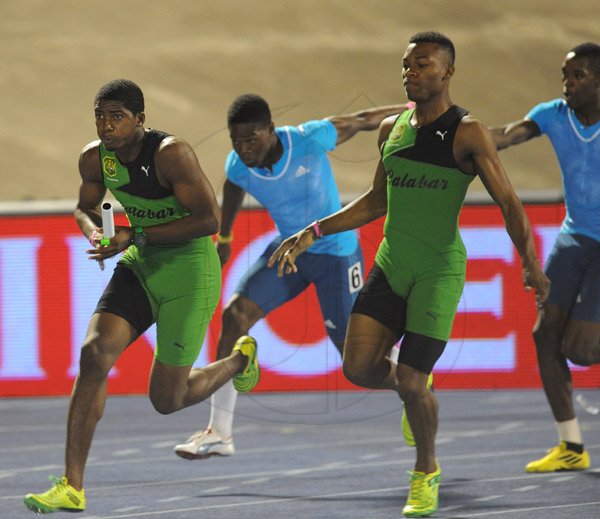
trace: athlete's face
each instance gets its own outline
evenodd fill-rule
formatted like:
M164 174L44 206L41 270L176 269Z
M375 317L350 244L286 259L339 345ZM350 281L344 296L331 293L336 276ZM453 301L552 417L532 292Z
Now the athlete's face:
M454 66L450 64L450 59L447 51L434 43L409 43L403 58L403 70L402 74L405 91L409 100L417 102L423 102L439 94L447 87L448 81L454 72Z
M273 124L266 126L256 123L240 123L230 125L229 130L233 148L247 167L258 167L263 166L268 155L277 141Z
M144 114L140 113L135 115L130 111L124 107L123 103L119 101L99 101L94 107L97 135L105 146L107 150L116 151L136 142L136 136L139 129L143 129L144 118Z
M569 107L574 110L580 110L589 107L597 107L600 94L600 78L590 66L590 60L586 57L578 57L573 53L569 53L566 57L562 70L563 95Z

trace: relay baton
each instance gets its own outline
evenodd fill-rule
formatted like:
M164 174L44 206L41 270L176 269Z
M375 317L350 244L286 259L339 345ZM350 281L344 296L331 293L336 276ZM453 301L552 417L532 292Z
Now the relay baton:
M102 217L103 237L101 240L101 245L104 246L110 245L110 238L114 236L115 234L114 217L112 204L109 202L104 202L101 207Z

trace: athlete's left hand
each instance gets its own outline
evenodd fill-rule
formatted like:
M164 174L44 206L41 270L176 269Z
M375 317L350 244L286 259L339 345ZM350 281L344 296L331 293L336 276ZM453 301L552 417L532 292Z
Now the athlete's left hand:
M294 273L298 271L295 261L298 256L312 245L316 239L314 232L311 227L307 227L283 241L279 247L275 250L269 259L268 265L271 269L278 262L278 278L286 274Z
M549 294L550 285L550 281L541 269L537 262L532 265L523 265L523 279L525 290L529 291L534 289L536 293L536 301L538 308L541 308L547 299Z
M110 244L106 245L102 245L102 239L105 237L100 233L95 234L94 239L94 244L95 248L86 250L88 255L88 259L98 261L103 269L103 261L118 254L129 246L131 242L131 228L124 226L117 226L115 229L115 235L110 240Z

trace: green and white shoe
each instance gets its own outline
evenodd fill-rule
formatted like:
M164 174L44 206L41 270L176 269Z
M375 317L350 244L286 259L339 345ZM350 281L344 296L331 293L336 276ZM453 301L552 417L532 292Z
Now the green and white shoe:
M240 351L248 360L246 368L240 373L233 376L233 385L237 391L243 393L251 391L257 384L260 379L260 369L257 358L257 344L254 338L246 335L239 338L234 345L233 352Z

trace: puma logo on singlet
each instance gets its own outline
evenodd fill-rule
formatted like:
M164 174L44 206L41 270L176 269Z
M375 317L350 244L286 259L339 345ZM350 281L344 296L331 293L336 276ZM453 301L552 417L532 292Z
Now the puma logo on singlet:
M429 311L425 314L434 320L434 321L438 321L437 320L438 315L433 313Z
M145 174L148 178L150 165L146 166L141 166L141 169Z
M178 342L174 342L174 346L178 347L179 349L183 350L185 349L185 345L179 344Z
M436 135L439 135L442 141L444 140L445 136L447 133L447 131L443 132L442 132L438 130L437 132L436 130Z

